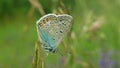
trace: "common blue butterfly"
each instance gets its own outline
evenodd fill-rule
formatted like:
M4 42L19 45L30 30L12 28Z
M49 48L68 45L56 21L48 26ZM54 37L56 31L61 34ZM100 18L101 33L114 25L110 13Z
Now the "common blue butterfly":
M70 31L72 24L72 18L73 20L72 16L71 16L67 14L55 15L57 14L48 14L46 15L45 15L39 19L36 23L37 30L40 41L42 44L42 48L47 52L53 52L54 53L57 47L60 43L65 35Z

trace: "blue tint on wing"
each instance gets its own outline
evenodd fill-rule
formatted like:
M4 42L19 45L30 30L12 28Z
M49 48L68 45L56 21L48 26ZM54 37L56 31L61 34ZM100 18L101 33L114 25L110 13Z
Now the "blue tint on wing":
M52 35L51 37L49 33L45 31L40 29L41 28L38 28L39 32L39 34L43 42L46 42L44 44L48 47L53 48L53 50L56 46L56 42L52 37Z

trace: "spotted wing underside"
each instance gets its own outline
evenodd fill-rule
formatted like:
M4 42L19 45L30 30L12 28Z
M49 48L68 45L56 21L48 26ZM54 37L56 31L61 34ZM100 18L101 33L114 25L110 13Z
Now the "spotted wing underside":
M46 48L44 47L51 48L56 49L56 48L59 44L63 38L69 31L71 27L72 23L71 24L72 18L70 15L63 14L63 15L47 14L49 15L46 15L41 18L40 19L37 23L37 28L38 34L43 44L46 44L42 47Z

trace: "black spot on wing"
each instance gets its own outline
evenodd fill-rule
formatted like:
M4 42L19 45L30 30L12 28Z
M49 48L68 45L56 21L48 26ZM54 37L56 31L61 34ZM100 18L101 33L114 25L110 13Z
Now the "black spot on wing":
M62 22L61 18L59 21Z
M46 19L47 23L49 20L47 17Z
M64 24L63 22L62 24L66 26L65 22Z
M60 31L60 33L63 33L63 31Z

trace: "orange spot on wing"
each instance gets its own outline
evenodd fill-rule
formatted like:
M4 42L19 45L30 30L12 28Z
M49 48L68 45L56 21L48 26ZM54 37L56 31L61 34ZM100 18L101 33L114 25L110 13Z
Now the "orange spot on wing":
M43 23L38 24L41 26L43 26Z
M46 20L43 20L43 24L47 23L46 22Z
M50 19L46 18L46 22L50 21L48 20Z

